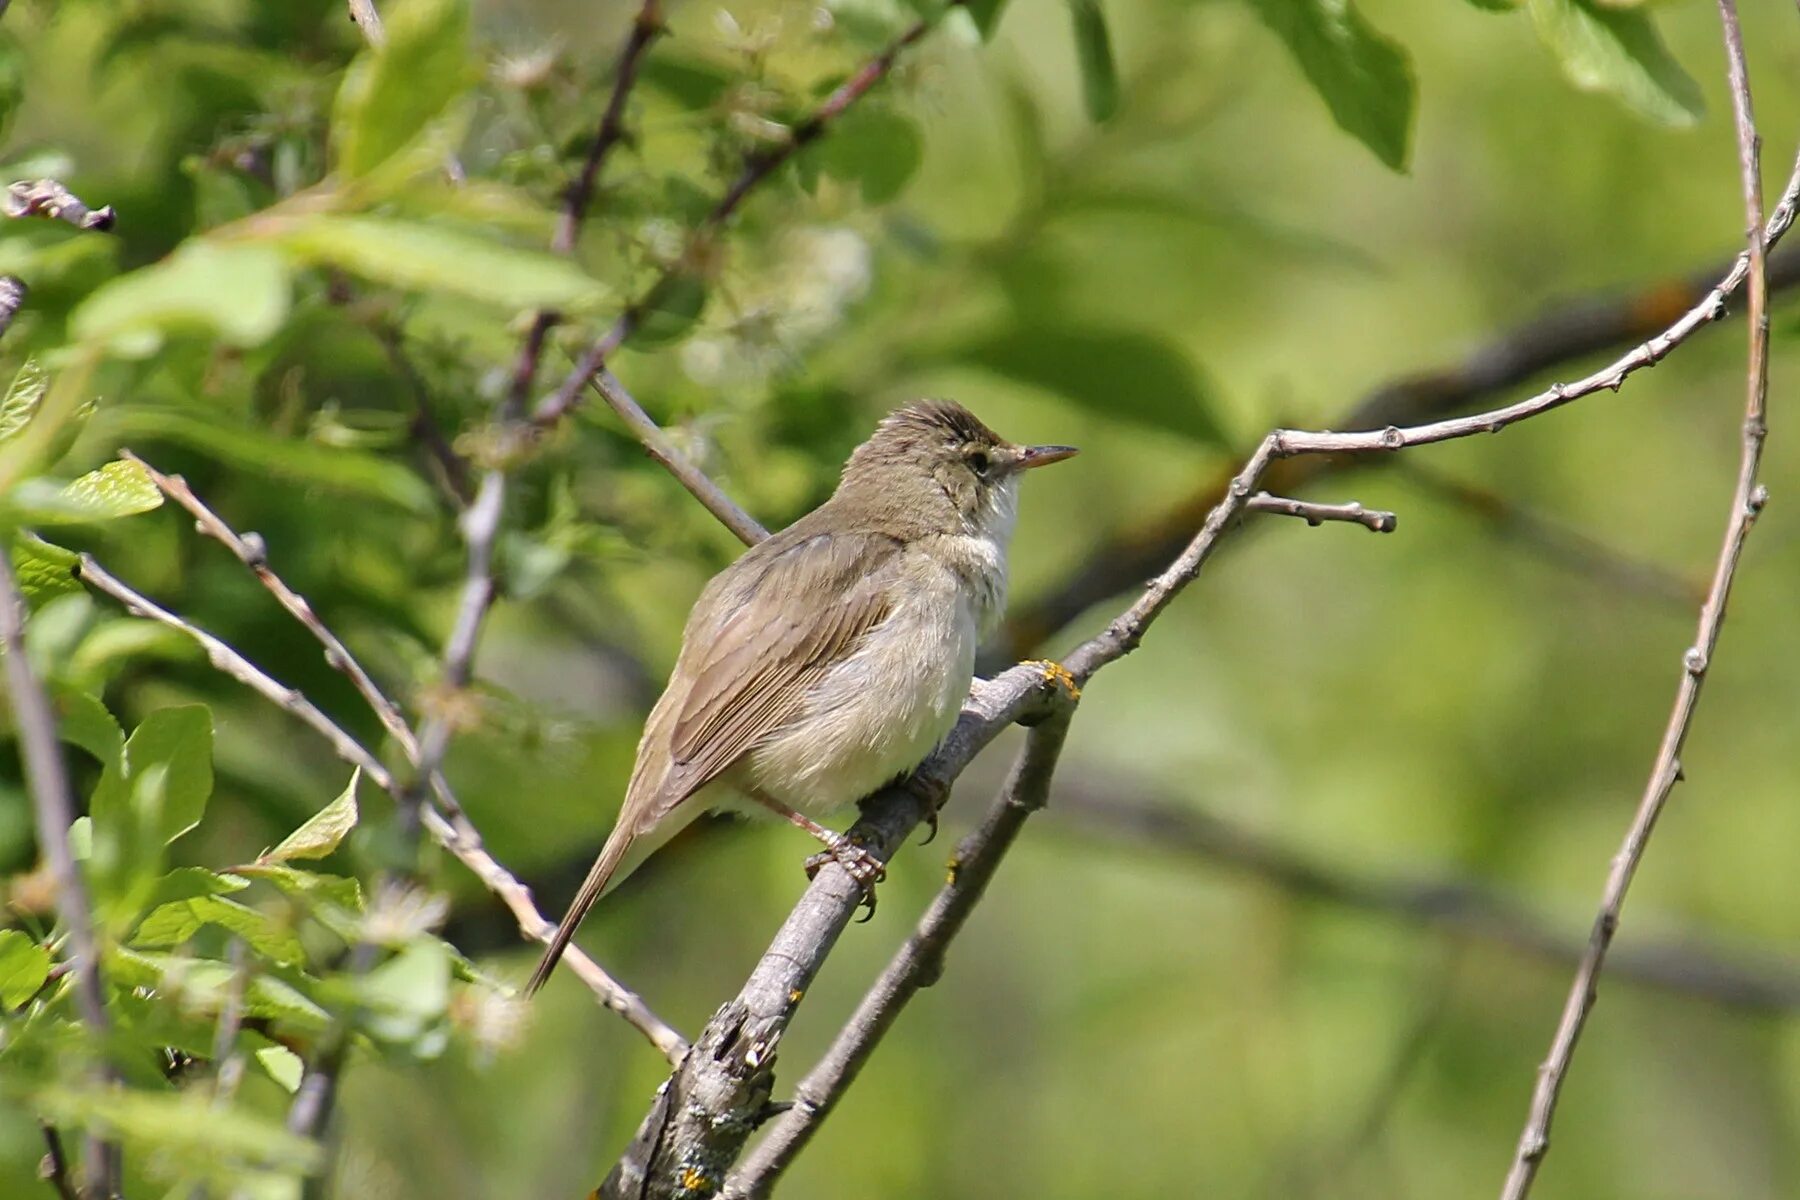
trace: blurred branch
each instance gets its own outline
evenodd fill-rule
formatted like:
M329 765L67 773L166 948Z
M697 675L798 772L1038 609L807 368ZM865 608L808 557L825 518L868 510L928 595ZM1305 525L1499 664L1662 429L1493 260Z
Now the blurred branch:
M1683 777L1680 756L1689 732L1705 675L1714 655L1744 542L1767 498L1767 490L1756 479L1765 442L1768 338L1766 253L1759 148L1735 0L1718 0L1739 151L1747 235L1747 394L1739 469L1712 583L1699 613L1694 644L1685 652L1674 703L1642 797L1618 852L1613 859L1587 949L1581 959L1546 1059L1539 1070L1529 1113L1502 1191L1503 1200L1525 1200L1548 1149L1551 1124L1576 1046L1597 997L1598 980L1621 917L1624 900L1661 812L1676 782ZM1783 201L1791 216L1792 191Z
M808 1143L914 994L940 979L950 944L961 930L1030 816L1044 807L1071 715L1067 706L1033 727L1010 775L979 826L960 842L949 863L947 881L918 923L916 929L889 962L818 1064L798 1083L793 1104L777 1120L771 1131L731 1176L723 1194L741 1200L768 1195L788 1167Z
M909 779L871 796L850 835L884 862L930 811L976 751L1013 720L1042 718L1063 684L1074 693L1104 667L1133 651L1157 617L1197 575L1277 464L1302 456L1387 452L1505 429L1603 389L1617 389L1628 375L1659 360L1699 328L1722 315L1724 299L1749 270L1746 260L1669 327L1602 370L1506 406L1470 416L1360 434L1273 429L1228 483L1191 540L1127 610L1057 664L1022 664L973 687L970 701L948 738ZM653 1103L624 1155L598 1190L602 1198L711 1196L766 1111L779 1044L807 988L861 901L862 889L835 863L820 870L735 999L722 1006ZM1800 187L1799 163L1770 226L1785 231Z
M1740 254L1731 264L1681 279L1659 282L1630 293L1580 299L1555 308L1483 344L1460 361L1438 369L1397 378L1368 392L1333 424L1343 430L1369 430L1417 425L1467 410L1547 370L1607 349L1645 341L1694 308L1715 300L1718 309L1707 320L1725 315L1723 303L1741 285L1748 267L1748 254ZM1008 662L1025 656L1091 607L1141 582L1177 553L1194 527L1219 500L1230 474L1222 473L1164 511L1115 534L1080 557L1080 566L1051 593L1013 607L996 639L996 654ZM1271 489L1292 494L1346 469L1367 465L1365 456L1339 455L1281 463L1269 480ZM1800 246L1768 258L1769 287L1784 290L1800 286ZM1773 247L1793 218L1792 188L1768 221L1767 242Z
M218 638L155 604L103 569L91 556L83 555L79 569L83 580L121 603L131 614L160 622L201 644L214 668L252 689L320 734L344 762L361 768L370 781L399 801L401 786L384 764L298 691L279 683ZM481 838L437 772L431 780L440 806L426 805L421 812L425 831L467 867L513 912L522 934L537 942L547 942L556 927L535 908L529 890L486 851ZM589 957L572 948L564 958L604 1004L639 1030L669 1061L679 1061L687 1046L680 1034L650 1011L639 996L613 979ZM384 699L370 701L380 715L392 705ZM245 539L238 539L238 544L253 550ZM345 652L343 663L354 663ZM202 531L212 532L202 519ZM183 502L175 491L170 496Z
M1632 592L1684 607L1699 604L1704 595L1704 586L1658 564L1629 557L1594 537L1526 509L1494 490L1460 480L1408 459L1395 463L1402 477L1478 516L1503 537L1516 538L1545 557L1572 570L1606 582L1623 591Z
M612 354L634 333L645 313L654 310L665 296L699 269L718 234L752 191L809 144L823 137L843 114L890 73L900 54L927 35L942 12L915 23L844 80L811 114L794 126L787 140L775 148L748 156L737 178L694 230L676 263L666 270L644 295L627 306L606 334L592 344L556 391L539 402L532 414L532 422L543 429L556 425L580 403L584 390L598 377ZM944 11L962 6L965 0L950 0Z
M37 840L55 885L57 913L67 939L68 957L74 960L74 1002L96 1057L97 1073L103 1086L117 1079L107 1059L109 1024L92 912L83 876L75 861L68 836L76 812L53 709L42 683L30 664L24 639L26 608L7 556L0 555L0 649L4 650L6 684L35 818ZM117 1191L120 1173L117 1145L91 1134L87 1144L85 1174L88 1187L105 1198Z
M38 1177L51 1186L61 1200L83 1200L72 1176L60 1133L54 1125L41 1122L40 1129L47 1149L38 1168Z
M373 0L348 0L348 8L350 19L356 24L367 43L376 50L382 49L386 43L386 36L383 23Z
M1310 502L1260 492L1248 498L1246 508L1250 511L1297 517L1314 527L1329 521L1359 524L1372 532L1385 533L1393 532L1397 526L1397 516L1392 512L1368 509L1356 502L1335 505Z
M1450 877L1371 877L1320 862L1241 825L1183 803L1155 798L1119 798L1116 779L1101 789L1077 779L1064 782L1051 815L1053 827L1071 827L1084 839L1096 834L1139 849L1155 851L1234 870L1302 898L1390 916L1510 947L1558 964L1579 962L1585 943L1550 927L1517 899L1477 883ZM1616 953L1612 974L1648 987L1747 1010L1781 1013L1800 1009L1800 964L1774 953L1725 954L1705 942L1685 938L1641 941Z
M112 228L117 217L111 205L92 210L58 181L50 179L15 181L6 190L4 197L0 197L0 214L9 218L40 217L66 222L79 229L104 231Z
M605 161L615 146L625 139L624 113L640 67L653 41L666 30L659 0L643 0L620 53L613 87L599 127L565 203L553 243L556 253L573 254L583 220Z

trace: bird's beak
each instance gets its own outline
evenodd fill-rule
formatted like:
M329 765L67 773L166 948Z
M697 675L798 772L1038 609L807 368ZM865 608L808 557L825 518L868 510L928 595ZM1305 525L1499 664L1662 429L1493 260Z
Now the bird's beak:
M1068 459L1079 453L1076 447L1062 445L1041 445L1024 447L1019 450L1016 459L1017 468L1022 470L1034 468Z

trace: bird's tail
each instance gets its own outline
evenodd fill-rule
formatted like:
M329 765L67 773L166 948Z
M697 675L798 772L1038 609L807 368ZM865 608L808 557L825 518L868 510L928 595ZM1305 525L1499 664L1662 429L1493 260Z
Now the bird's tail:
M609 836L577 895L549 942L526 987L526 996L534 995L550 977L581 922L603 892L625 857L635 838L629 822L621 819Z

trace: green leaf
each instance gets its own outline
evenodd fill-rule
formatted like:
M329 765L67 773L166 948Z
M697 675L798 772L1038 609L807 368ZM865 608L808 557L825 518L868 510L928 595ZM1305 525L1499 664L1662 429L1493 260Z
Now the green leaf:
M688 111L700 111L713 107L736 85L737 75L733 69L705 59L672 51L652 54L644 62L640 70L640 78L644 84L660 91Z
M193 240L184 244L163 261L116 278L98 288L71 316L71 330L82 341L104 345L125 357L147 357L158 350L169 333L192 333L215 338L244 348L262 343L282 325L290 303L290 282L286 265L274 250L261 245Z
M212 787L212 728L210 711L203 705L165 707L152 712L129 737L118 760L106 765L89 803L93 822L93 862L104 913L112 926L125 924L141 910L143 898L162 869L165 846L199 823Z
M1587 0L1530 0L1530 10L1541 40L1558 59L1566 76L1579 89L1609 93L1635 112L1655 122L1674 127L1693 125L1705 111L1699 87L1665 48L1649 16L1644 12L1610 7Z
M1037 325L1010 329L962 344L937 357L964 362L1067 398L1089 410L1221 447L1228 443L1214 413L1214 402L1192 363L1181 350L1157 338L1135 330L1098 328L1085 325Z
M275 238L285 251L307 265L328 264L385 284L416 290L447 292L513 309L546 308L576 312L592 310L606 298L607 288L566 258L540 251L524 249L441 226L385 218L319 215L284 226Z
M177 984L198 994L224 994L233 972L227 964L212 960L118 947L107 956L108 977L116 986L137 987L168 992ZM253 977L245 994L245 1015L277 1021L298 1031L321 1032L330 1024L330 1015L294 985L264 972ZM316 983L306 975L299 978Z
M1116 113L1119 101L1119 85L1108 26L1100 0L1068 0L1073 26L1085 108L1090 121L1103 122Z
M963 6L984 41L991 40L997 29L998 24L1007 4L1007 0L966 0Z
M271 1079L290 1094L297 1091L303 1077L303 1064L300 1058L285 1046L272 1045L255 1050L254 1057Z
M1466 0L1471 6L1484 11L1498 13L1504 13L1514 11L1523 4L1525 0Z
M269 916L245 905L213 895L203 895L158 905L140 923L131 940L135 946L157 948L181 945L192 938L206 925L221 927L241 937L259 955L280 965L296 965L305 959L304 949L293 931L279 924Z
M259 856L258 863L262 865L281 863L297 859L317 859L329 856L356 825L358 818L356 791L360 778L360 768L356 768L342 793L322 808L274 848Z
M1398 172L1406 169L1416 88L1408 54L1397 44L1369 25L1347 0L1251 0L1257 15L1287 46L1316 92L1324 99L1338 125L1367 146L1388 167Z
M169 904L201 897L223 895L245 890L249 885L249 881L235 875L217 873L198 867L183 867L170 871L157 881L145 904L147 910Z
M204 705L170 706L153 711L134 731L123 749L129 779L141 780L153 769L164 769L159 808L139 814L162 844L169 844L199 824L213 786L212 763L213 726L210 710Z
M0 442L10 439L23 430L35 414L49 386L50 377L35 359L27 359L16 374L0 404Z
M146 1157L162 1155L192 1167L234 1159L248 1160L299 1173L316 1169L322 1152L316 1143L286 1131L277 1120L254 1115L244 1109L216 1107L204 1088L198 1092L152 1092L110 1088L91 1091L56 1090L39 1093L35 1100L51 1119L71 1127L93 1126L109 1132Z
M267 881L287 895L313 903L324 902L354 914L362 911L363 903L359 881L353 877L316 873L287 866L256 863L233 868L233 874ZM341 926L325 917L325 923L336 930Z
M453 960L446 946L436 938L425 937L415 941L363 978L358 985L358 995L369 1010L369 1031L378 1037L395 1042L413 1042L448 1009Z
M55 597L80 592L82 587L76 575L80 555L72 551L44 540L26 530L14 537L11 557L14 573L20 588L27 600L35 606Z
M856 107L844 116L841 125L831 137L815 144L819 168L836 179L859 186L864 200L871 205L885 204L898 196L916 172L923 159L923 138L913 119L888 105L873 104Z
M92 858L93 835L93 822L90 816L84 815L72 821L69 831L69 842L71 855L77 862L86 862Z
M41 524L64 524L109 520L150 511L162 504L162 494L140 464L127 460L117 460L59 487L47 480L31 479L20 485L8 499L8 503L31 521Z
M137 435L167 438L217 458L248 473L292 481L392 503L416 514L426 515L436 511L431 487L407 467L368 453L280 437L257 428L235 426L204 420L176 410L132 408L121 412L109 425L122 439Z
M49 952L25 933L15 930L0 931L0 1010L16 1009L37 993L47 979L51 963Z
M655 287L647 299L631 338L632 345L639 348L661 345L681 338L690 331L703 311L708 297L706 282L696 275L681 273L668 277Z
M425 133L427 125L472 81L467 43L469 22L467 7L461 0L403 0L381 6L387 37L384 48L364 50L349 67L337 97L331 128L337 171L350 180L365 175Z
M66 689L58 692L55 698L59 733L62 739L84 750L105 766L116 766L122 756L125 738L119 724L99 698L85 691Z

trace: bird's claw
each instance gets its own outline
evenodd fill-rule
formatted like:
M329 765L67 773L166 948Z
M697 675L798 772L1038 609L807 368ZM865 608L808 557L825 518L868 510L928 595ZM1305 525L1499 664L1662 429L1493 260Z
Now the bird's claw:
M867 921L873 917L876 906L876 886L886 879L886 865L869 850L849 837L839 836L837 840L829 844L826 849L808 858L804 864L808 879L813 879L822 867L834 863L841 867L862 892L859 907L867 910L858 921Z
M920 820L927 828L926 836L921 839L920 845L928 844L935 839L939 831L939 817L943 804L948 800L949 788L936 780L917 777L911 783L911 791L922 803L925 811Z

